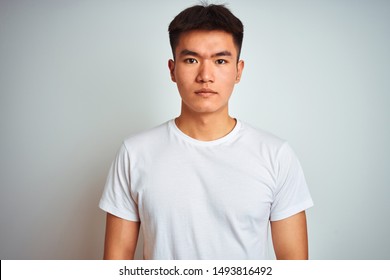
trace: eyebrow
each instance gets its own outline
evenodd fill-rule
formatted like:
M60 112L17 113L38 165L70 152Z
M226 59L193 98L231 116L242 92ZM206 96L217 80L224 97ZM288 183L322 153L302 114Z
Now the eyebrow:
M200 55L196 52L186 49L185 49L180 52L180 56L191 56L200 57ZM222 51L217 53L216 53L211 56L211 57L215 58L213 57L230 56L231 58L232 54L232 53L228 51Z

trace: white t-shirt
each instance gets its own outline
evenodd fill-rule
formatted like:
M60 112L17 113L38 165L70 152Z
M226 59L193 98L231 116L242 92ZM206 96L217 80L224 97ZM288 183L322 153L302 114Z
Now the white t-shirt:
M238 120L234 129L225 137L212 141L200 141L192 138L180 131L173 119L155 128L131 137L124 141L111 167L99 206L103 210L126 220L141 221L144 237L144 259L268 259L268 231L269 221L281 220L306 209L313 205L300 164L288 144L284 141L263 131L254 128Z

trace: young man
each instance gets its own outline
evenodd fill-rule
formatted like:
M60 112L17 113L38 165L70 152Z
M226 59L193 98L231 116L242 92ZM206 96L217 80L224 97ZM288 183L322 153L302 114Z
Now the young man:
M106 236L104 259L133 259L140 225L144 231L144 259L267 259L268 229L270 224L275 252L278 259L308 259L308 252L305 210L313 205L299 162L286 142L229 116L228 103L234 87L240 80L245 63L239 59L243 35L243 24L223 5L206 5L188 8L175 17L168 28L174 58L168 62L172 81L176 83L182 100L181 113L179 117L150 130L125 139L111 168L100 204L101 208L107 212Z

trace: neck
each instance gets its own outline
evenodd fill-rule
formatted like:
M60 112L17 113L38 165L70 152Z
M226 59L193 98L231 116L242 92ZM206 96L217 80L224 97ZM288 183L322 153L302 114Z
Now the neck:
M215 140L221 138L225 136L232 131L236 124L236 120L227 114L218 115L214 114L199 114L193 115L182 112L180 116L175 120L177 126L182 132L186 134L192 138L203 141L210 141Z

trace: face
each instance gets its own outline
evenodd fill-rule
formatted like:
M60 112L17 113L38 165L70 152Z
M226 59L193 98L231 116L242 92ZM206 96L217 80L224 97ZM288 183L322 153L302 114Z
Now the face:
M182 101L182 113L202 114L203 113L216 113L220 112L228 114L228 102L234 87L240 80L244 65L244 61L237 62L238 54L232 35L223 31L208 31L197 30L184 33L180 37L179 43L175 51L175 61L169 60L169 67L172 81L176 82Z

